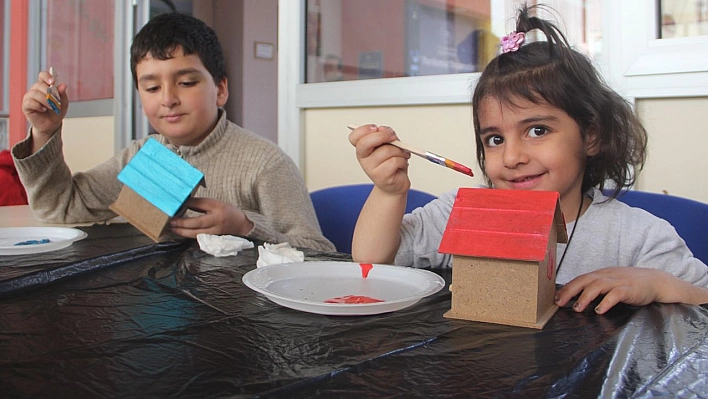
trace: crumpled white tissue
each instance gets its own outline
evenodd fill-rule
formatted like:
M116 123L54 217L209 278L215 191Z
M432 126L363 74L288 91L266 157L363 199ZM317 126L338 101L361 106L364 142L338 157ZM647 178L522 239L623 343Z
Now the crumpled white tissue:
M305 257L304 253L290 246L286 241L285 243L275 244L264 243L264 246L258 246L259 258L256 263L257 268L273 264L289 263L294 262L303 262Z
M201 233L197 235L197 240L202 251L217 257L222 257L236 255L240 250L253 248L254 244L249 240L239 237L228 235L214 235Z

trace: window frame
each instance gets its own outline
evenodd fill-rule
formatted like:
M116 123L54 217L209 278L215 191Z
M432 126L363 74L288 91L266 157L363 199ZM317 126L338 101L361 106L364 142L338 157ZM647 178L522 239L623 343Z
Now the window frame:
M630 0L616 1L606 0L603 5L605 20L607 24L603 30L603 43L620 43L615 46L608 46L610 83L628 98L689 97L708 95L708 57L697 57L696 54L708 54L708 35L690 37L657 39L658 25L658 0L651 2L644 0ZM613 26L621 29L609 29Z

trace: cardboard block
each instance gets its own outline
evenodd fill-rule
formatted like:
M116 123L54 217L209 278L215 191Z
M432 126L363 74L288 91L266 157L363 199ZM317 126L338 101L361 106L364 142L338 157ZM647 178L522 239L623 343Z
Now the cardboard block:
M130 223L156 242L161 241L169 221L171 218L166 214L128 187L124 186L121 191L117 200L109 208L123 217Z

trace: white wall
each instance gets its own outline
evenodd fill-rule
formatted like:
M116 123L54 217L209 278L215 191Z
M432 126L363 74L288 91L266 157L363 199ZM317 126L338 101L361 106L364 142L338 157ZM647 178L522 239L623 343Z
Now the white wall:
M637 111L649 133L649 147L647 163L639 176L637 188L644 191L661 192L692 198L704 202L708 202L708 158L705 153L708 148L708 126L705 121L706 110L708 110L708 98L702 97L693 98L670 98L642 99L637 101Z
M62 139L64 144L63 149L65 159L72 173L83 171L87 170L111 158L115 153L113 133L114 129L114 116L102 116L100 117L70 118L65 118L63 122Z
M243 54L242 58L243 66L243 77L242 82L243 88L241 104L243 112L242 126L276 142L277 138L277 27L278 5L277 0L244 0ZM254 55L254 46L256 42L273 44L273 60L257 59Z

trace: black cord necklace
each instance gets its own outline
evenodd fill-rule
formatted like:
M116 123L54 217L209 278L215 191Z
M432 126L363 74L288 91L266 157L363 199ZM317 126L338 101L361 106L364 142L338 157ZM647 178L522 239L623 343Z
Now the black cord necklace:
M584 202L584 194L581 195L581 200L576 217L573 228L567 242L566 247L565 247L561 258L558 264L556 271L556 276L557 276L566 254L572 239L577 226L579 223L579 219Z

